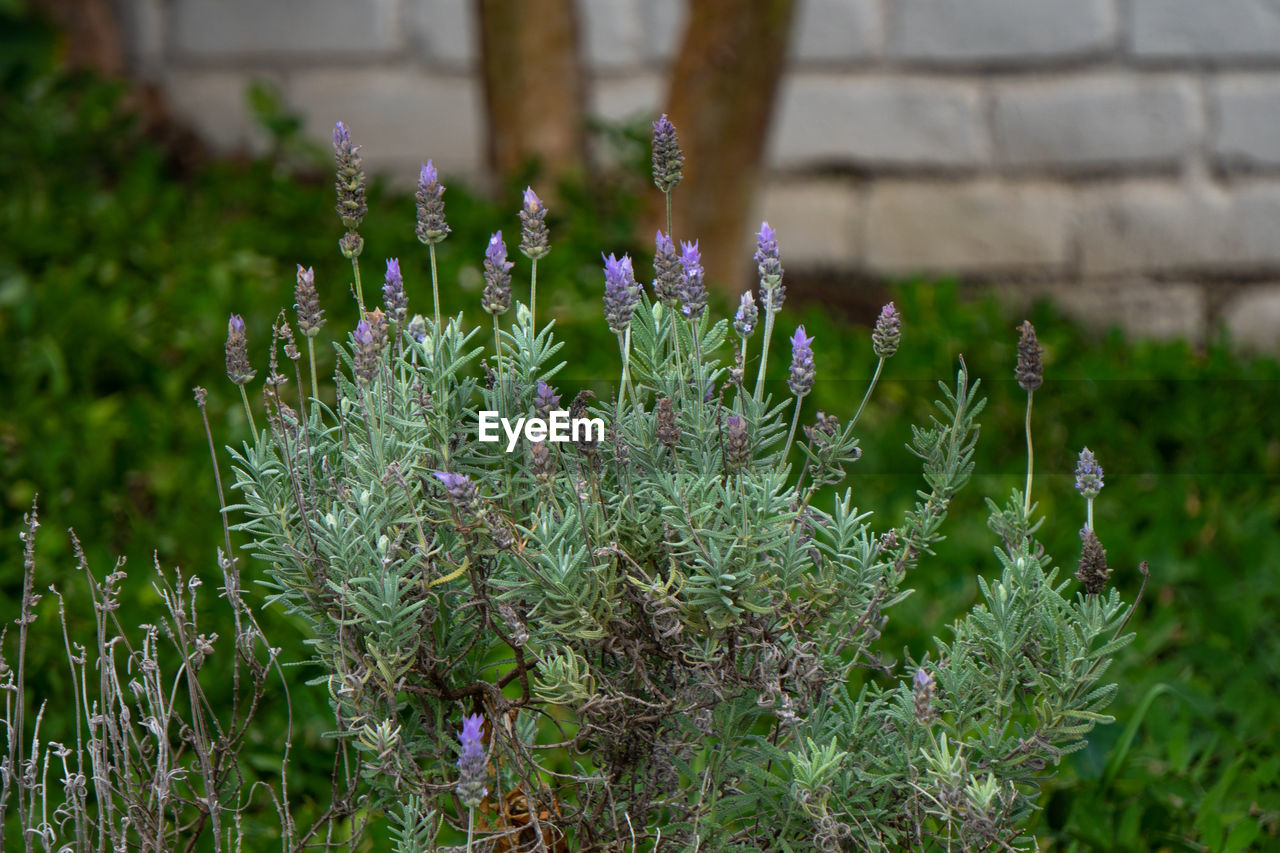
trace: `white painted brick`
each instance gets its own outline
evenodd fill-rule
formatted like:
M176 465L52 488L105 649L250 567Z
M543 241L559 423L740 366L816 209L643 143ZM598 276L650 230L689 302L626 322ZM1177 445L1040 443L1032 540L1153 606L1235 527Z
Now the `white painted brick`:
M167 72L160 81L166 102L180 121L194 128L206 142L222 152L245 150L260 154L266 150L268 142L266 136L256 125L247 102L247 92L254 76L247 73L218 71L192 72Z
M1177 57L1190 59L1280 56L1280 6L1272 0L1133 0L1133 16L1131 30L1132 50L1137 56L1157 58Z
M1138 78L1110 75L1006 85L996 89L994 117L996 147L1001 161L1015 165L1171 164L1187 154L1196 144L1201 123L1195 84L1183 78Z
M751 235L744 238L744 245L751 245L762 221L767 221L776 232L784 268L852 266L862 254L858 241L863 211L863 195L848 181L806 180L801 181L770 182L763 188L754 206L750 226Z
M307 116L307 132L316 138L327 140L336 121L341 120L350 128L354 142L361 145L364 162L370 171L392 171L399 177L417 175L417 164L431 157L443 173L478 174L484 161L482 96L478 82L470 78L432 77L409 69L321 70L293 76L288 91L290 103Z
M1082 266L1086 277L1189 270L1216 272L1235 272L1280 269L1280 241L1274 236L1280 232L1280 183L1263 182L1233 190L1223 190L1209 186L1187 187L1169 183L1133 181L1088 192L1082 202L1079 237Z
M876 272L890 275L917 272L948 273L983 273L1012 269L1056 269L1067 265L1073 200L1064 188L1043 184L1013 184L985 181L959 183L887 181L872 187L867 205L866 264Z
M1280 76L1232 77L1218 80L1211 87L1212 108L1217 118L1217 126L1211 147L1215 156L1226 163L1269 166L1280 165Z
M1280 285L1268 284L1248 288L1225 305L1222 311L1221 318L1233 342L1244 349L1275 352L1280 351Z
M396 0L194 0L176 0L173 10L176 45L181 52L204 57L263 56L316 53L331 54L365 54L392 51L400 46Z
M792 39L791 56L800 60L833 61L867 58L879 54L884 34L882 8L878 0L801 0L796 16Z
M644 23L641 13L640 0L579 0L579 23L582 54L589 66L598 69L613 69L640 64L647 58Z
M1166 340L1180 338L1198 342L1205 337L1207 322L1207 300L1203 285L1188 283L1156 283L1140 280L1121 280L1117 281L1059 285L1046 292L1064 314L1087 328L1104 330L1117 325L1132 337Z
M1034 62L1045 59L1101 52L1113 44L1117 31L1117 20L1113 0L895 0L889 5L894 15L890 29L889 53L898 57L929 62L1018 61Z
M642 17L645 34L645 44L646 58L652 61L665 62L673 58L676 54L684 34L688 12L686 0L648 0L642 4Z
M879 164L919 166L973 165L986 161L989 142L977 86L935 80L795 75L785 81L780 93L780 107L771 129L769 148L771 165L782 167Z
M403 12L406 28L432 62L456 68L471 68L477 61L479 54L479 34L473 0L403 0Z

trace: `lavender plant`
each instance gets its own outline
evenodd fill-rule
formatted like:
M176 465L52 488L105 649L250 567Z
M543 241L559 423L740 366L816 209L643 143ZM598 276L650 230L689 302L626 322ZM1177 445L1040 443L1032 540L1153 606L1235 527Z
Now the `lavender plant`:
M481 248L492 333L441 316L434 246L448 235L438 177L429 163L420 174L418 231L432 262L432 312L405 320L421 285L388 260L381 309L366 309L359 279L364 172L347 127L334 130L342 253L353 262L353 309L329 400L318 393L312 343L322 328L313 273L300 267L295 292L311 370L310 395L288 403L278 350L294 363L294 387L303 392L301 355L285 320L278 321L262 389L267 428L230 456L238 502L226 508L262 567L270 600L306 624L334 715L334 804L307 833L292 825L283 778L278 793L285 850L334 845L337 820L353 845L372 811L388 814L397 853L435 851L446 825L467 851L960 850L1031 849L1023 828L1051 764L1083 743L1117 689L1101 679L1132 611L1113 588L1091 518L1102 474L1091 454L1077 472L1088 504L1077 591L1036 541L1028 402L1028 486L991 510L998 573L978 579L982 598L924 658L887 659L876 646L891 609L911 592L903 585L939 539L952 499L971 477L983 401L962 360L928 424L914 428L908 446L922 462L924 483L915 506L896 524L881 523L838 486L861 455L856 428L887 361L900 347L904 319L888 304L869 341L879 363L857 410L847 421L818 410L802 428L802 402L821 378L821 343L795 328L786 396L767 394L768 345L785 297L777 233L762 224L756 251L760 295L744 294L732 321L711 316L696 243L658 232L653 294L636 281L630 257L606 256L601 274L604 320L619 338L618 390L608 398L555 383L563 366L554 323L535 320L536 262L551 249L545 208L531 188L522 197L520 251L529 260L529 305L516 298L501 233ZM66 793L79 848L191 849L204 827L231 846L243 791L229 773L240 723L218 725L198 690L196 654L208 654L180 592L169 592L171 628L182 652L174 682L191 690L190 751L174 750L181 766L158 761L166 719L150 709L135 722L116 686L85 706L98 795L96 824L73 773ZM27 839L52 826L34 811L42 793L19 702L8 704L9 753L0 769L0 811L13 795ZM666 117L655 124L654 179L669 204L684 162ZM255 379L242 322L231 318L227 369L252 420L247 385ZM258 696L274 654L248 628L236 644ZM1028 394L1041 384L1040 348L1025 323L1016 374ZM747 343L763 325L756 383L746 388ZM172 687L138 681L138 701L161 702ZM247 622L236 575L224 574L227 598ZM108 748L130 722L154 734ZM157 635L153 628L135 661L145 676ZM129 749L141 750L157 769L138 778ZM20 694L22 672L0 669ZM504 430L485 435L490 418L504 419Z
M337 345L336 401L302 400L307 416L288 418L278 395L267 395L271 428L233 456L240 525L267 571L275 602L304 618L312 632L341 735L356 741L373 801L394 812L406 802L429 803L473 845L499 850L1014 849L1031 843L1020 833L1047 767L1083 743L1116 689L1100 680L1131 612L1088 556L1074 594L1035 538L1028 406L1028 488L992 510L990 524L1000 540L998 577L979 580L983 598L925 658L890 662L874 648L890 609L911 592L902 585L939 538L952 498L969 479L983 401L962 362L929 425L914 429L909 448L922 460L925 485L913 510L896 526L877 525L849 491L827 496L860 456L855 426L886 362L900 346L902 319L891 303L881 314L870 342L880 362L857 412L847 424L822 411L801 432L799 465L789 453L822 353L801 326L793 334L788 397L764 393L769 342L785 293L777 234L765 223L756 250L764 331L756 386L745 388L746 344L757 324L756 299L745 293L731 325L742 343L734 363L721 361L731 322L710 317L696 244L658 232L653 293L637 285L629 257L606 257L602 277L605 320L620 340L620 374L613 400L553 384L561 368L554 324L535 321L536 262L550 247L544 207L530 188L520 211L522 252L531 262L530 306L517 301L514 323L498 323L511 298L500 234L487 249L485 307L494 317L492 360L478 330L438 317L388 345L384 322L360 309L350 343ZM682 163L674 130L664 118L655 124L655 183L670 200ZM1040 350L1027 324L1016 374L1028 394L1040 385ZM556 411L607 427L562 441L553 432ZM487 411L520 423L510 442L481 440ZM461 758L450 758L463 716ZM873 674L855 693L858 669Z

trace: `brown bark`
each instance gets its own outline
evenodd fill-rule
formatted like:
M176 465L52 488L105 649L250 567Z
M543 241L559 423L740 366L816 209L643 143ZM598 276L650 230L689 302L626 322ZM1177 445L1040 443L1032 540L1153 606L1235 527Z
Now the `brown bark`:
M534 164L538 176L547 180L546 192L538 190L544 198L554 190L553 180L581 173L587 163L584 114L585 91L578 49L578 26L574 0L476 0L482 47L482 68L489 132L489 155L491 168L505 179Z
M698 239L708 282L735 292L750 277L752 248L744 239L779 81L784 66L795 4L794 0L690 0L688 24L671 78L667 111L678 132L685 158L684 180L673 192L674 237L683 240Z
M65 34L64 64L71 68L93 70L111 76L121 76L125 69L125 47L120 25L114 8L108 0L41 0L35 5Z

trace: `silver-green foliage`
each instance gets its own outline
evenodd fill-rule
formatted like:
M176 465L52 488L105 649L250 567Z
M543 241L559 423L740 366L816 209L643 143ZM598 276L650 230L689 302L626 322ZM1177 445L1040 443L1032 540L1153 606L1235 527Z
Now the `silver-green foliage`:
M825 492L859 456L854 427L823 415L802 433L803 464L793 467L783 447L796 398L759 398L742 384L742 366L721 362L728 324L704 316L695 323L644 297L622 350L631 370L622 404L562 387L574 414L604 418L606 440L516 448L476 440L479 411L531 417L539 381L554 384L559 369L553 324L538 328L524 306L500 336L502 358L482 360L484 335L455 318L416 337L396 329L371 382L353 374L353 346L340 346L335 406L308 399L295 414L268 379L269 428L233 457L240 518L277 602L307 621L336 715L336 735L352 745L369 788L397 821L400 850L434 844L432 806L463 830L469 816L456 797L456 734L464 713L483 713L491 779L475 832L528 850L566 840L571 849L999 849L1028 844L1020 829L1033 808L1038 785L1061 755L1081 747L1116 688L1100 681L1130 611L1115 592L1087 597L1050 566L1019 493L991 513L999 575L980 582L983 601L951 627L929 660L888 663L875 649L889 609L910 593L902 584L938 539L951 499L970 477L982 402L962 363L929 425L914 430L909 446L923 463L924 483L915 506L895 528L876 524L849 492ZM730 417L744 419L751 452L744 463L725 452ZM451 497L436 472L465 475L479 488L476 501ZM663 425L663 398L675 419Z

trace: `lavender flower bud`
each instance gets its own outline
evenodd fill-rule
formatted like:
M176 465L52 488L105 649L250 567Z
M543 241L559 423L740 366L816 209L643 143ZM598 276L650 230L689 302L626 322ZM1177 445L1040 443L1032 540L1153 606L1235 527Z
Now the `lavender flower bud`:
M383 290L384 302L388 318L399 327L404 325L407 315L407 297L404 290L403 281L398 259L387 259Z
M812 389L816 374L811 344L815 338L806 336L803 324L796 331L791 339L792 351L792 361L788 382L788 386L797 397L802 397L808 394Z
M314 274L311 268L303 268L297 265L297 279L295 287L296 313L299 329L309 338L314 338L319 332L324 323L324 312L319 306L318 294L314 284Z
M672 239L658 230L655 239L654 274L654 295L666 306L673 307L678 303L681 271L680 259Z
M476 485L465 475L444 471L434 472L435 477L443 484L450 501L460 512L469 513L474 510L479 499Z
M479 806L488 792L485 783L487 776L482 738L483 716L477 714L464 717L464 725L459 737L461 744L460 756L457 763L460 770L460 776L458 784L458 795L462 803L469 808L475 808Z
M253 379L257 372L251 366L247 352L247 340L244 321L240 316L232 314L229 319L228 332L225 349L227 374L233 383L243 386Z
M364 243L363 239L358 232L352 231L348 231L340 238L339 243L340 251L344 258L351 259L358 258L362 253Z
M761 303L767 312L776 313L780 311L785 297L785 288L782 283L783 271L776 239L776 234L767 222L762 222L761 229L758 234L757 249L754 255L759 274Z
M507 260L507 249L500 231L492 234L486 250L483 268L486 285L482 297L482 306L485 311L493 315L502 315L509 309L511 301L511 282L510 271L515 264Z
M751 451L746 422L742 416L735 414L726 417L727 433L724 446L724 457L727 467L731 470L737 470L743 467L750 461Z
M915 717L920 726L927 725L934 719L934 711L930 704L936 691L936 685L932 676L922 668L918 668L913 678L913 690Z
M734 329L744 339L752 334L758 320L758 309L752 292L746 291L741 295L740 303L733 322Z
M682 168L684 159L680 149L677 131L664 113L652 126L652 170L654 183L661 192L668 193L682 180Z
M605 260L605 291L604 295L605 315L610 329L618 334L623 333L629 326L636 307L640 300L640 291L635 279L631 259L626 254L619 260L611 253Z
M681 310L685 317L695 321L701 318L707 303L707 292L703 281L704 269L701 264L697 241L691 243L683 242L680 260L682 271L678 286L679 297L682 303Z
M1094 595L1102 593L1105 589L1111 573L1106 561L1106 553L1093 529L1086 526L1080 532L1082 543L1082 553L1075 577L1084 587L1087 594Z
M359 152L360 147L352 144L349 131L340 120L335 126L332 136L332 143L336 166L336 187L337 199L336 210L344 226L350 231L354 231L367 213L367 206L365 197L366 181Z
M436 169L432 161L428 160L421 168L415 198L417 210L417 223L415 231L420 242L429 245L441 242L451 231L445 220L443 193L445 188L439 183Z
M523 199L523 206L520 212L522 231L522 238L519 249L527 257L535 260L544 256L549 252L549 240L547 227L545 223L546 209L532 188L525 188Z
M414 340L420 343L426 340L426 325L425 320L421 314L415 314L408 324L408 330Z
M1076 488L1085 499L1092 500L1097 496L1104 485L1102 467L1098 464L1092 451L1085 447L1079 455L1078 463L1075 470L1076 480Z
M354 333L356 346L354 354L354 368L356 375L368 384L376 377L386 341L386 317L380 309L376 309L372 312L366 313L365 317L358 325Z
M1030 394L1042 384L1043 369L1041 357L1042 349L1038 342L1034 328L1028 320L1019 327L1020 337L1017 349L1017 363L1015 375L1020 386Z
M895 354L899 346L901 329L901 319L893 302L889 302L882 309L873 330L872 338L874 354L879 358L886 359Z
M680 432L677 422L672 399L664 396L658 403L656 414L656 436L661 444L670 448L675 448L679 442Z
M544 381L539 380L537 384L534 399L534 406L536 415L545 420L550 418L550 413L559 408L560 395L555 393L555 389Z
M540 485L547 486L551 484L554 475L554 471L550 451L545 442L530 442L529 449L530 467L533 475Z

